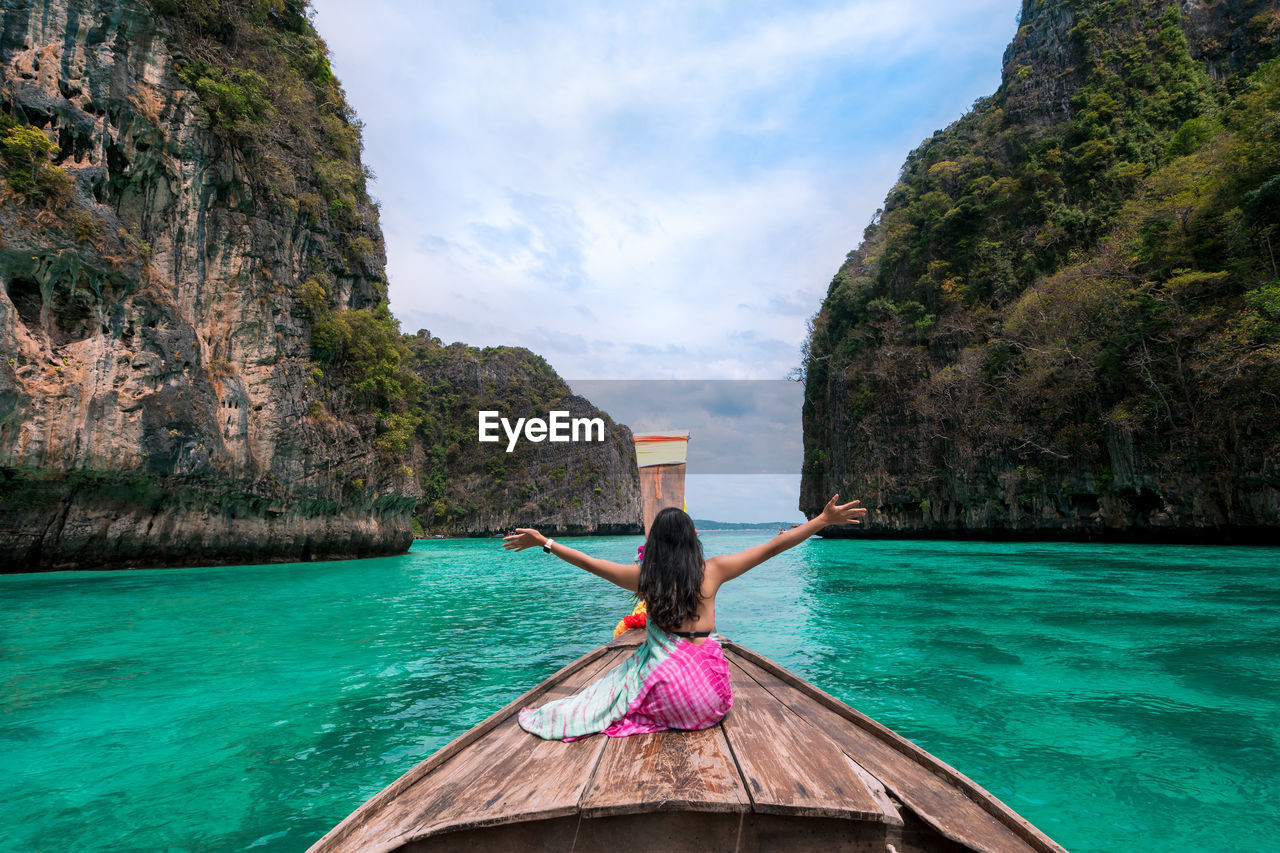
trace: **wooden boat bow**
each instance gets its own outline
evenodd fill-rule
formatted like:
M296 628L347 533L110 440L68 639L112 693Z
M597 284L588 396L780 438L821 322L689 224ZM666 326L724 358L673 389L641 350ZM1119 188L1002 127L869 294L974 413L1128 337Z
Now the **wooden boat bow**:
M363 805L311 847L311 853L467 850L593 851L598 850L738 851L833 850L921 853L928 851L976 851L980 853L1065 853L1062 848L974 782L904 738L771 661L735 643L722 642L732 671L734 708L721 724L699 732L672 731L622 738L592 737L570 743L542 740L518 728L517 710L575 693L624 658L643 639L642 631L631 631L581 657L420 763Z

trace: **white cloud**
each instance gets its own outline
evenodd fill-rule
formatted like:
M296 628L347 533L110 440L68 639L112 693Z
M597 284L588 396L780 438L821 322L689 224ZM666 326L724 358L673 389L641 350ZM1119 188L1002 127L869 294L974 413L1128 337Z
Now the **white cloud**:
M545 356L562 375L581 377L781 378L798 361L806 317L816 311L830 278L888 189L908 148L996 85L1000 49L1012 32L1016 2L988 0L963 7L934 0L801 4L779 11L771 4L687 3L510 5L317 0L317 26L333 51L332 62L365 126L366 158L379 177L371 192L382 201L393 309L405 326L478 345L525 345Z
M798 363L807 318L817 310L831 278L892 184L907 151L998 85L1001 51L1013 33L1017 0L792 3L696 2L490 4L411 0L314 0L317 28L330 46L332 63L364 125L365 159L379 177L370 192L381 202L393 309L407 332L426 328L448 341L529 347L571 379L781 379ZM797 519L798 475L699 475L691 470L687 487L693 514L723 520Z
M693 517L701 519L755 523L776 521L783 522L804 521L804 516L798 511L799 491L799 476L758 474L754 475L728 474L689 474L686 478L686 502L689 512Z

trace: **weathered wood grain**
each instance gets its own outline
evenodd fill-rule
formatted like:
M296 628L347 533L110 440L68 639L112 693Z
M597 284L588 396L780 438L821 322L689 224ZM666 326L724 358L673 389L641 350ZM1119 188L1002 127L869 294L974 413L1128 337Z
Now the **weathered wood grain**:
M864 783L850 766L842 749L822 732L808 725L774 695L762 687L730 656L734 707L722 724L756 812L884 821L885 817Z
M573 694L631 653L629 649L602 647L565 668L423 762L369 802L311 848L311 853L338 851L383 852L446 827L457 828L526 819L537 814L548 818L576 812L579 799L600 754L599 737L575 742L544 741L520 729L514 716L520 708Z
M738 646L729 646L730 659L753 677L754 681L797 714L829 734L846 755L877 777L895 796L948 839L987 853L1061 853L1065 851L977 785L917 746L769 661Z
M658 512L667 507L683 507L684 500L685 463L666 463L648 466L639 469L642 505L642 518L646 537L652 523Z
M634 648L641 644L646 638L646 633L644 629L627 629L623 633L606 644L606 647L625 647Z
M599 764L582 801L583 815L589 817L657 810L680 809L704 812L745 812L749 807L749 799L722 730L718 726L701 731L673 731L608 739Z
M604 745L602 738L590 738L569 743L543 740L520 729L513 713L489 735L437 768L431 789L412 800L406 799L394 823L406 827L405 835L420 838L444 827L460 828L526 820L535 817L551 818L575 813ZM595 680L629 652L620 648L573 674L535 700L537 704L568 696Z
M891 797L880 780L850 758L849 762L852 768L867 786L873 798L885 815L885 834L886 850L892 849L898 853L918 853L906 849L903 842L905 821L899 808L900 804Z

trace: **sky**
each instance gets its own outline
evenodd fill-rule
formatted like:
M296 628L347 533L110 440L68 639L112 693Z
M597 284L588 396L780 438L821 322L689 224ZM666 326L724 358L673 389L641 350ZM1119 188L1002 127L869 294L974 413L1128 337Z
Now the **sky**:
M999 86L1001 57L1016 28L1017 0L855 2L457 2L313 0L316 28L329 46L331 64L364 128L364 161L377 176L368 189L380 206L387 251L391 309L407 333L425 328L448 343L524 346L543 356L571 384L576 380L783 380L799 365L806 327L846 254L855 248L910 150ZM690 468L691 511L696 517L746 521L797 520L798 474L717 475L701 483Z

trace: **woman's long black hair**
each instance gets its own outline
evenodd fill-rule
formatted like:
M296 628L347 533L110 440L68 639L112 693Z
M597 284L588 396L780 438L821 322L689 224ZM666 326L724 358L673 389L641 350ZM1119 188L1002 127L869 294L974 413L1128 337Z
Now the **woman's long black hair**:
M642 557L637 594L646 602L647 618L665 630L678 630L681 626L697 618L704 567L703 551L691 518L683 510L669 506L658 513L651 526Z

